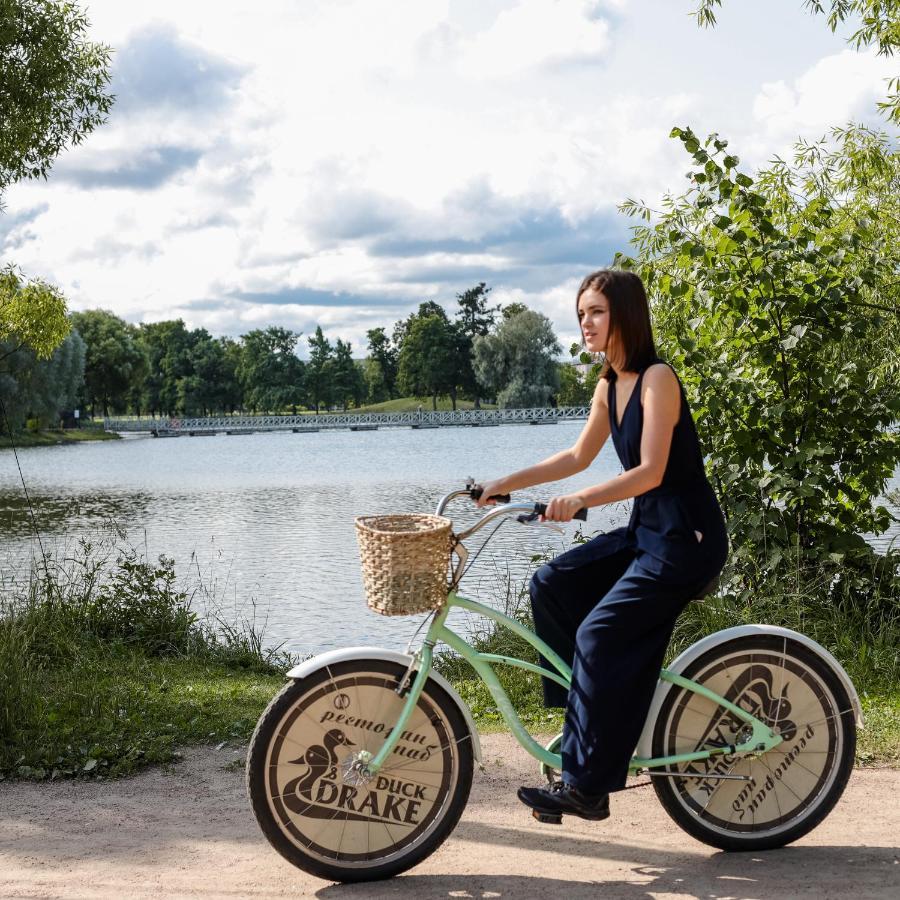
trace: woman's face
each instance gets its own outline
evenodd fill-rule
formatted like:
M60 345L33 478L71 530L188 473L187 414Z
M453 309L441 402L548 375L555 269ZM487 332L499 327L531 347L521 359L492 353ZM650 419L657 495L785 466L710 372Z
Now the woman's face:
M589 288L583 292L578 301L578 316L586 349L591 352L605 352L609 357L609 327L610 317L608 300L603 293Z

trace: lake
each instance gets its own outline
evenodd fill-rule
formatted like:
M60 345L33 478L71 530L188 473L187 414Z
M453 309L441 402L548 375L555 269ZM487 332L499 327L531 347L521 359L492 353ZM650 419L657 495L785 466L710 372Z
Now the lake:
M468 475L482 481L522 468L572 444L584 423L483 428L387 429L369 432L267 433L170 439L139 438L23 450L18 454L45 548L56 557L72 552L79 537L107 535L113 522L126 531L128 542L152 558L162 554L173 557L186 587L202 582L215 599L219 614L229 621L254 615L265 624L266 641L304 655L351 644L373 644L403 649L423 617L384 617L369 611L364 601L354 527L354 516L395 512L432 512L442 494L461 486ZM524 527L508 519L474 564L462 587L467 595L501 604L508 583L518 590L533 569L535 555L559 552L569 546L577 526L569 523L563 536L543 527ZM37 550L12 451L0 451L0 565L4 579L24 570ZM622 470L610 439L589 470L554 486L537 487L515 499L542 499L612 478ZM585 534L626 524L632 504L628 501L590 510ZM469 501L459 500L446 513L458 524L470 523L480 514ZM891 532L873 542L883 547L900 535L896 522ZM467 631L477 625L460 612L454 623ZM491 527L470 540L473 556Z

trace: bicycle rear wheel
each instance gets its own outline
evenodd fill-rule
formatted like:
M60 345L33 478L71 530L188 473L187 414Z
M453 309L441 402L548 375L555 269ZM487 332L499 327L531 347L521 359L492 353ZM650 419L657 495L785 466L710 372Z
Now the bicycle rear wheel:
M764 634L743 636L715 646L688 666L682 675L704 685L768 724L785 739L778 747L758 757L718 755L705 761L675 765L659 771L679 773L672 777L654 777L654 789L667 812L684 830L703 842L725 850L760 850L784 846L812 830L833 808L846 786L854 760L856 737L854 714L846 691L831 667L808 647L788 637ZM673 684L664 702L654 728L653 757L667 756L736 743L746 725L720 705ZM718 780L711 775L745 776L748 780Z
M406 667L386 660L347 660L318 670L306 678L290 683L274 698L258 722L249 749L246 772L248 792L257 821L273 847L294 865L322 878L346 882L388 878L411 867L433 852L456 826L469 794L473 769L472 736L456 704L439 685L429 679L395 750L375 778L362 779L352 766L361 750L376 755L406 701L395 692Z

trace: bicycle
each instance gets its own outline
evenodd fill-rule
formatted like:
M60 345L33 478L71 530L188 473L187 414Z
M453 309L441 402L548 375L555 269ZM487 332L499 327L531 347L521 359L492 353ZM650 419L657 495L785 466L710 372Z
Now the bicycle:
M328 880L348 882L387 878L409 869L429 856L454 830L468 799L475 761L481 762L480 742L472 714L450 683L432 668L434 648L440 641L469 662L486 684L511 732L551 782L561 771L560 734L543 747L524 727L492 668L497 664L515 666L569 687L572 669L524 625L455 591L469 555L462 542L500 516L517 514L520 521L536 521L546 508L536 503L509 503L493 508L455 538L456 561L444 604L432 611L424 641L414 653L362 646L331 651L303 662L288 673L289 682L262 714L251 740L246 765L247 788L253 811L264 834L281 856L305 871ZM846 672L825 648L800 633L766 624L729 628L701 639L663 669L629 773L649 775L659 800L673 821L696 839L726 851L761 850L784 846L809 832L831 811L845 788L854 760L857 724L863 724L859 698ZM445 623L452 608L480 614L527 640L553 667L549 670L528 661L479 652ZM470 484L441 498L436 515L441 516L450 501L478 490Z

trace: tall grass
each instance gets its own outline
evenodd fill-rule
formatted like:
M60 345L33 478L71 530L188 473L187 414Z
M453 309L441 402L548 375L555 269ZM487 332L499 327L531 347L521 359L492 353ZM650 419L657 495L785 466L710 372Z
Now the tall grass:
M216 614L215 598L203 582L187 588L179 584L172 559L148 560L113 530L97 542L83 540L56 559L39 560L19 578L9 578L0 585L0 776L130 770L143 759L170 759L176 743L215 735L247 706L245 697L231 691L232 687L264 684L267 697L292 658L278 649L267 649L262 629L254 619L229 622ZM229 696L214 710L196 702L217 685ZM256 716L250 714L237 732L248 733ZM211 614L201 616L195 608L201 600Z

